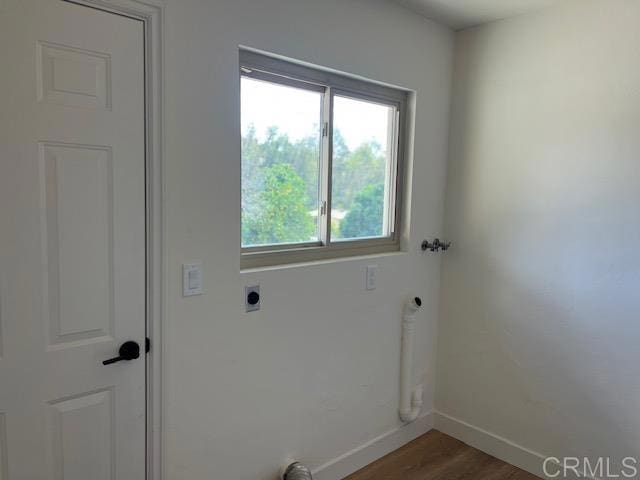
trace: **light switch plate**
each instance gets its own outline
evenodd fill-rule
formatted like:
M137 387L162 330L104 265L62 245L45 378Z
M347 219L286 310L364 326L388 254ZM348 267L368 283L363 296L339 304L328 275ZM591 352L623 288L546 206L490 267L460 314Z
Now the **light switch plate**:
M198 295L203 294L203 278L202 263L194 263L190 264L183 264L183 297Z
M366 279L365 286L366 290L376 290L377 276L378 265L368 265L366 271Z

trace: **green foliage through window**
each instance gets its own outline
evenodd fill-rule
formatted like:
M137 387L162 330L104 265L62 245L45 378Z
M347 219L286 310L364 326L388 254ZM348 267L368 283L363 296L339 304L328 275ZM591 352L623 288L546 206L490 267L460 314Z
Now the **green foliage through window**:
M356 195L352 207L346 215L340 226L340 238L346 238L373 237L382 235L383 225L384 201L384 183L379 183L372 185L367 185Z
M243 213L243 243L251 245L261 245L279 243L289 243L306 242L311 240L316 229L314 219L308 213L306 185L290 164L275 164L262 169L262 189L252 196L257 205Z
M263 140L257 137L255 129L251 125L242 136L242 245L247 246L318 241L318 189L320 145L320 137L310 136L294 141L274 127L269 128ZM375 141L364 143L351 151L342 138L339 130L334 132L334 156L332 237L338 239L380 236L382 232L384 201L385 154Z

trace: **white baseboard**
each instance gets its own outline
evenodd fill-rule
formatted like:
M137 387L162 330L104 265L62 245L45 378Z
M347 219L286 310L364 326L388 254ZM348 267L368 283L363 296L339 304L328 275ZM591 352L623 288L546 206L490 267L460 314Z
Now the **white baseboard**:
M517 444L509 440L441 412L433 412L434 428L471 446L541 478L552 480L552 477L546 476L543 470L543 463L546 456ZM553 480L569 477L556 476ZM579 477L588 479L589 477Z
M383 434L324 464L313 471L313 480L340 480L411 441L427 432L433 428L433 414L429 412L419 417L416 421L399 427Z

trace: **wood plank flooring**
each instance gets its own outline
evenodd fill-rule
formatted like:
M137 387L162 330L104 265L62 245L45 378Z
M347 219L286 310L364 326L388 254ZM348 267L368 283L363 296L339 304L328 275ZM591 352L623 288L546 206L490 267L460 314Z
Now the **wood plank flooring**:
M433 430L349 476L345 480L499 480L539 480L535 476L482 452L438 431Z

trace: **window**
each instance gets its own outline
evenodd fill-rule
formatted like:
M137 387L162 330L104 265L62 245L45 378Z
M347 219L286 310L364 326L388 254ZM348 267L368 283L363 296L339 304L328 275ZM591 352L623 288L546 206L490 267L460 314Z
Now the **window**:
M261 266L343 256L398 250L402 184L402 161L403 131L407 92L242 50L240 54L241 89L242 177L242 267Z

